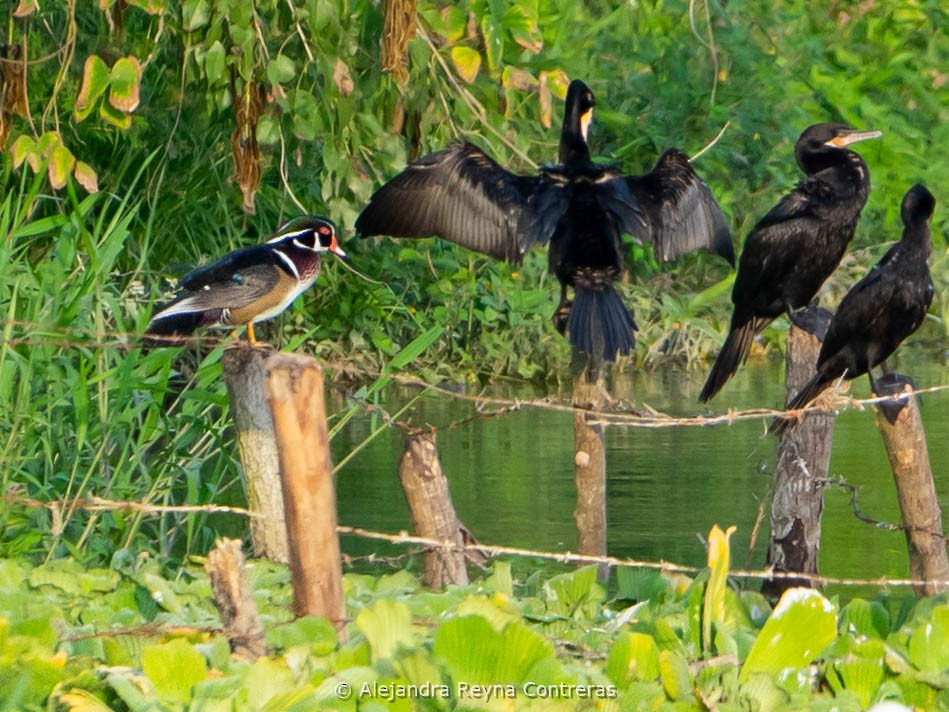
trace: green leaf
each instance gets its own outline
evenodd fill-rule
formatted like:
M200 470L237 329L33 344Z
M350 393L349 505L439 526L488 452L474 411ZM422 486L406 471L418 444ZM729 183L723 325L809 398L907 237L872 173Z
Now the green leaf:
M209 7L208 0L185 0L182 5L182 22L184 29L188 32L194 32L206 25L209 19Z
M130 127L132 122L130 114L117 110L108 102L103 102L99 104L99 113L101 118L107 122L121 129L126 130Z
M626 689L633 680L648 681L656 679L659 674L659 649L651 635L637 632L624 631L616 639L609 653L606 670L608 677L621 689Z
M81 86L74 105L74 117L77 122L81 122L91 113L97 102L109 86L110 82L110 75L109 68L103 60L96 55L90 55L85 61Z
M139 106L140 98L141 65L136 57L131 55L117 59L110 72L110 81L109 103L119 111L131 113Z
M467 83L472 83L476 78L480 69L481 63L481 55L475 50L465 46L457 45L451 49L450 55L456 71L461 79Z
M266 72L268 80L273 84L282 84L291 81L296 77L298 73L296 65L292 59L286 55L279 54L268 63Z
M693 686L686 658L677 652L668 649L662 651L659 655L658 669L663 687L670 699L674 701L686 701L694 699Z
M223 80L225 78L226 62L226 52L224 47L220 41L215 40L207 50L204 55L204 68L208 83L213 84Z
M310 616L304 616L286 624L278 626L269 630L266 635L266 640L269 647L284 650L297 645L306 645L310 647L313 655L329 655L337 647L338 639L336 631L331 623L326 618Z
M165 12L165 0L127 0L127 3L131 6L136 7L151 15L159 15Z
M297 686L294 675L285 662L263 657L255 661L245 677L244 687L247 692L248 709L258 710L269 709L277 710L290 709L278 704L282 696ZM265 708L269 702L271 706Z
M933 608L930 620L918 619L914 621L915 625L910 637L909 646L909 656L912 663L921 671L936 673L949 669L949 606L943 605Z
M503 44L503 38L502 29L499 24L495 19L494 15L489 14L482 17L481 28L484 42L485 52L489 73L492 78L497 78L500 74L502 64Z
M883 639L889 634L889 614L884 606L877 601L870 602L863 599L855 598L848 603L840 612L839 621L839 630L841 634L848 633L875 639Z
M193 686L207 677L207 667L204 656L185 640L176 639L166 644L147 646L142 651L142 670L152 683L163 701L187 703L191 700Z
M712 627L726 627L726 604L725 595L727 587L727 579L730 567L730 553L729 540L737 527L731 525L724 533L716 523L709 533L707 560L710 573L704 594L702 616L702 649L707 652L712 651Z
M356 626L366 638L370 646L373 664L383 659L394 659L400 647L410 648L414 645L416 636L412 626L412 612L406 604L382 598L372 608L365 608L360 611L355 620Z
M554 658L553 646L544 638L520 622L509 623L502 632L496 631L489 621L480 616L467 616L446 621L436 631L433 648L436 659L443 661L454 680L477 684L521 683L527 680L536 681L528 676L541 661Z
M75 166L76 160L71 151L63 145L58 145L52 150L48 167L48 175L51 186L55 189L59 189L65 186L69 175Z
M23 134L16 138L11 147L11 153L13 160L13 168L18 168L23 162L28 160L34 172L38 171L41 158L38 151L38 145L30 136Z
M759 671L776 672L789 668L800 669L806 666L836 638L836 618L834 608L830 601L813 589L793 588L785 591L757 638L741 670L740 680L743 684L752 673Z

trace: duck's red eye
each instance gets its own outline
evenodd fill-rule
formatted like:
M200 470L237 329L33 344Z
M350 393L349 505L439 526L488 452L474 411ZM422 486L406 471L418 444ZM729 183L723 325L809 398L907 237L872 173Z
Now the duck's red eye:
M331 234L331 230L327 227L322 225L319 229L320 234L325 235L329 235Z

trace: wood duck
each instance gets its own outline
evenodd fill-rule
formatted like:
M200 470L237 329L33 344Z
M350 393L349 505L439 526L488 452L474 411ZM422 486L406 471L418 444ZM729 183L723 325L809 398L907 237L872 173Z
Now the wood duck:
M191 334L198 326L246 324L249 344L257 344L252 324L275 317L289 306L296 297L312 285L318 276L321 268L321 253L331 252L342 258L347 257L338 244L336 226L326 218L303 216L287 222L265 243L236 250L216 261L192 271L181 279L182 293L155 313L145 330L148 337L171 337ZM173 339L149 339L157 343L174 343Z
M825 123L811 126L803 132L796 143L795 158L806 177L755 225L745 241L732 293L734 309L728 334L699 397L703 403L713 397L748 357L754 338L785 311L794 320L794 311L807 306L839 264L854 234L858 219L869 193L870 179L868 167L861 157L846 146L883 135L878 131L857 131L843 124Z
M575 79L568 88L557 166L543 168L539 175L523 176L505 170L476 146L464 141L417 160L376 191L356 222L356 231L363 236L427 237L434 235L496 258L518 263L528 248L549 243L549 267L561 283L561 301L552 319L559 332L568 334L569 342L595 361L613 361L618 354L628 354L633 347L636 324L612 285L622 273L622 232L651 243L659 260L667 260L697 249L713 250L733 264L734 254L727 222L706 184L693 172L686 155L675 149L666 150L652 171L644 176L623 175L617 167L592 162L587 140L595 103L593 92L581 81ZM567 300L567 287L574 287L574 301Z
M891 247L875 266L843 298L831 321L820 349L815 374L786 405L787 410L803 408L839 378L853 379L868 373L874 393L880 393L870 370L880 364L885 374L889 372L886 360L904 340L920 327L933 300L934 288L927 262L931 249L931 236L929 223L935 207L935 198L923 185L915 185L904 196L901 206L901 213L904 229L901 240ZM791 421L778 419L771 430L779 433Z

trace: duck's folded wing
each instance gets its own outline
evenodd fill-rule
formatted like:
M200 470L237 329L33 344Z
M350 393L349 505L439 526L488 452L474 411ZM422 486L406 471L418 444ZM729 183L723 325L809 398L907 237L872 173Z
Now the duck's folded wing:
M397 237L422 237L437 236L492 257L518 262L529 247L547 242L566 206L562 190L544 176L521 176L507 171L474 145L465 142L456 144L417 160L376 191L356 221L356 232L363 236L386 235Z
M180 281L180 286L187 290L196 291L211 285L220 285L231 280L234 275L247 271L256 266L265 266L269 269L273 265L279 264L277 255L271 245L263 244L250 246L233 251L217 261L200 267L185 275Z
M230 272L226 280L204 284L200 289L187 291L170 303L158 310L152 319L153 323L184 314L227 309L234 311L250 305L263 298L274 289L281 275L281 269L275 265L262 265L258 264Z
M686 155L677 149L669 149L661 157L651 172L642 176L624 176L623 180L646 216L648 227L646 236L637 224L624 225L624 229L638 239L651 242L658 260L665 261L698 250L714 252L734 266L735 256L731 235L726 218L707 185L693 170Z

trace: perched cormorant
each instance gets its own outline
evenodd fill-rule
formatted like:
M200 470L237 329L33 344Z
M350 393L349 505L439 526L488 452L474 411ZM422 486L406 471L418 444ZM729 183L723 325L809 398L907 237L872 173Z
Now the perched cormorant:
M346 255L338 246L335 224L325 218L304 216L288 221L265 243L236 250L214 262L194 270L181 279L182 293L155 313L146 329L147 343L154 345L176 343L173 339L160 338L191 334L198 326L247 324L248 341L256 345L253 323L276 317L301 293L311 286L318 276L321 268L321 253L332 252L341 257Z
M901 215L904 226L902 238L881 259L843 298L831 321L820 351L815 374L787 404L786 409L802 409L838 378L854 379L864 374L869 374L873 391L877 392L871 369L879 364L888 372L886 360L902 342L922 324L933 298L934 288L927 263L931 248L929 221L934 211L935 198L923 185L915 185L904 196L901 206ZM791 420L778 419L771 430L780 432Z
M856 142L881 136L880 131L856 131L845 125L834 123L812 125L802 133L795 147L796 161L807 177L802 181L756 224L745 241L732 293L734 309L728 334L699 397L703 403L713 397L748 357L753 340L770 322L786 311L793 320L793 311L808 305L837 266L853 236L860 213L867 199L870 185L867 165L859 155L846 147Z
M642 176L623 175L615 166L593 163L586 138L595 102L590 88L576 79L568 87L557 166L543 168L538 176L521 176L505 170L476 146L463 141L417 160L376 191L356 222L356 231L363 236L440 237L496 258L519 262L528 248L550 242L549 267L561 283L561 300L552 320L560 333L568 332L570 343L596 360L612 361L633 349L636 325L613 286L622 272L622 232L651 243L659 260L667 260L697 249L712 250L734 264L734 253L727 222L707 186L692 169L684 152L667 149L651 172ZM567 286L574 286L574 302L567 300Z

